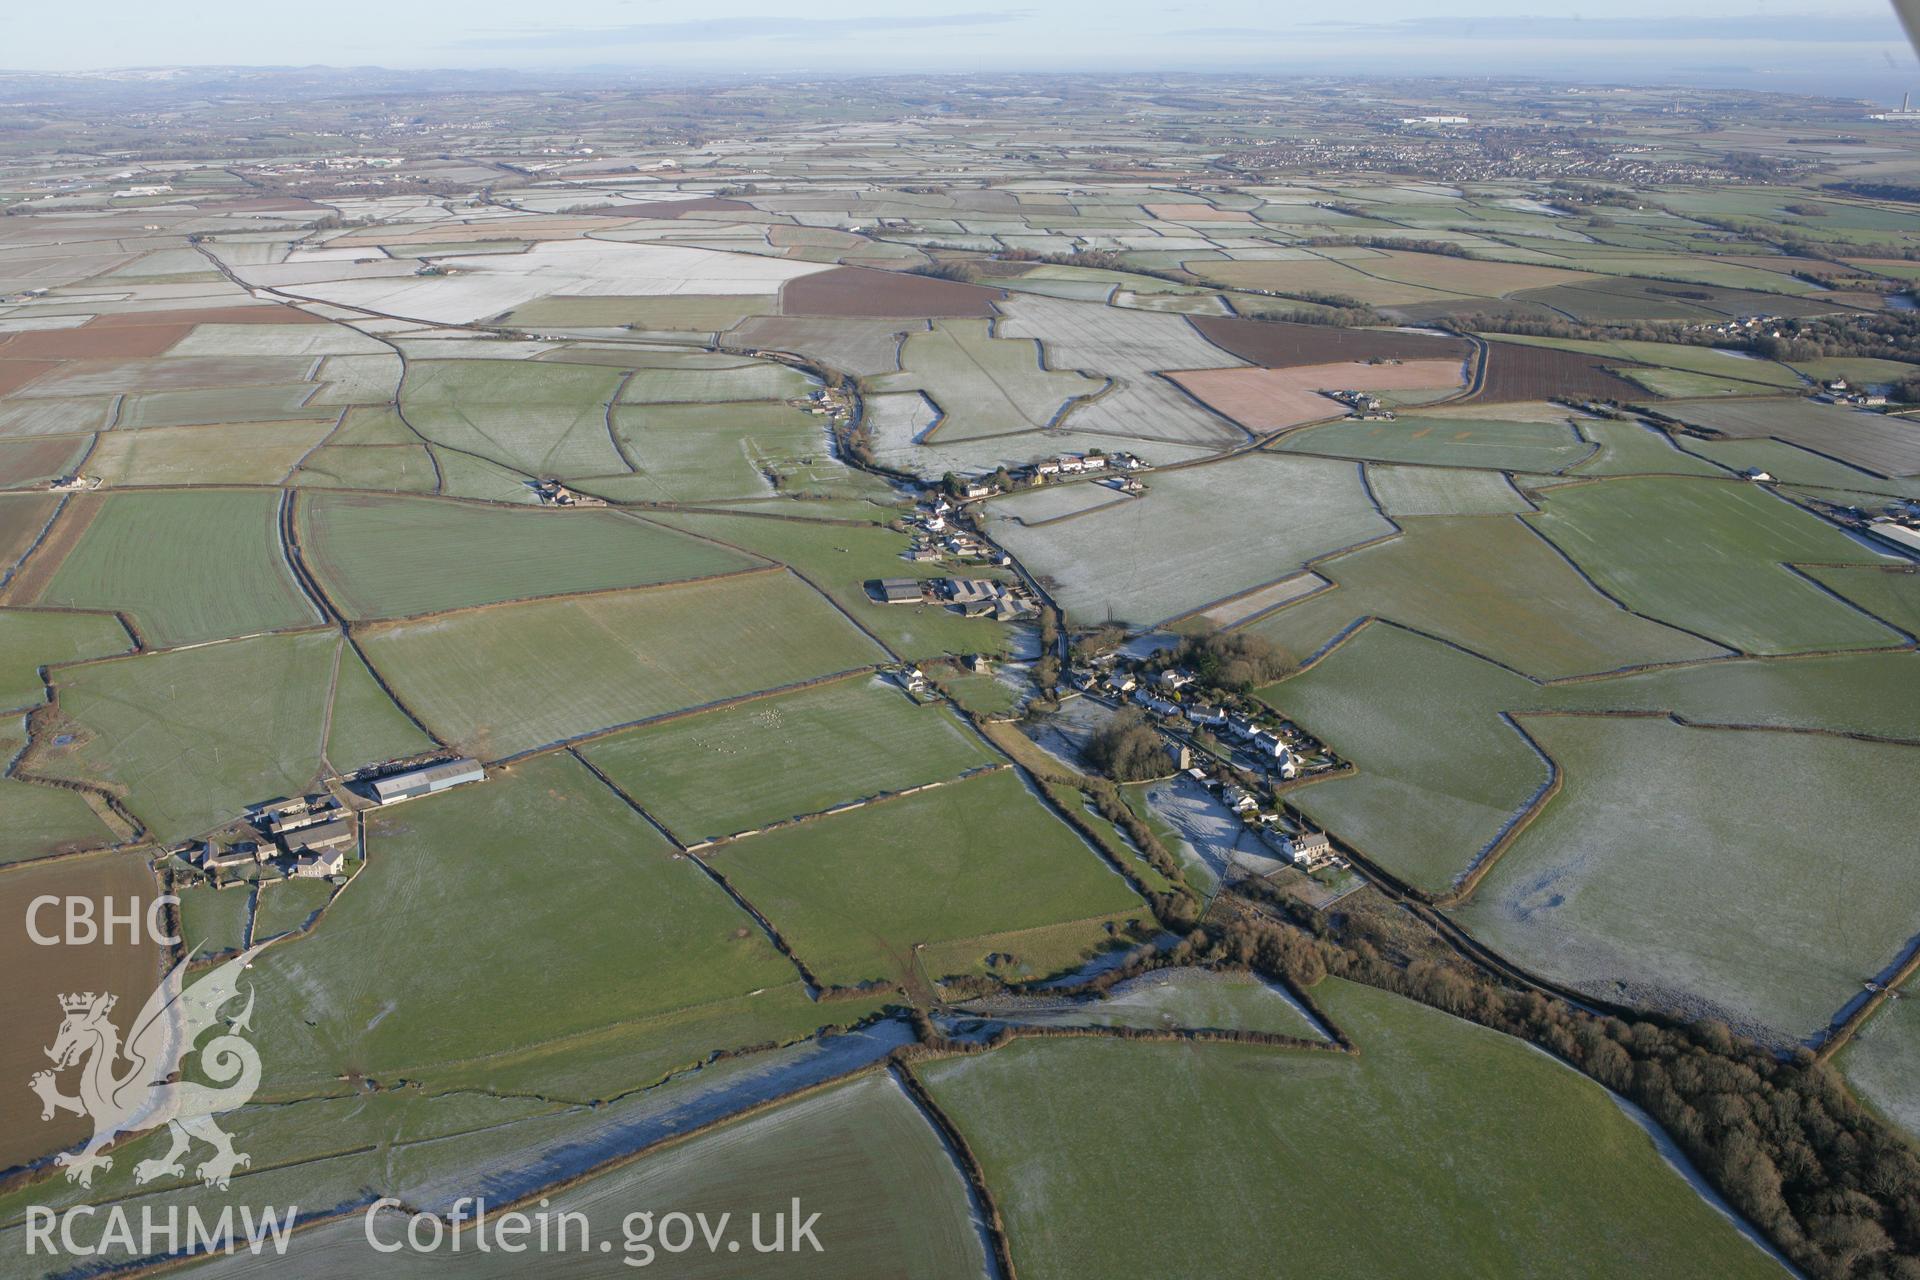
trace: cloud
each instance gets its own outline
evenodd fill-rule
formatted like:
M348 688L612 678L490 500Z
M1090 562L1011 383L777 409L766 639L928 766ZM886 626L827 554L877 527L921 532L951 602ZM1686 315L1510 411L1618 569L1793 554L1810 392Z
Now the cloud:
M1692 41L1867 42L1899 38L1899 28L1885 8L1844 13L1760 14L1711 17L1690 16L1589 18L1561 15L1473 16L1419 16L1387 21L1324 21L1307 24L1288 34L1366 35L1458 39L1600 40L1641 42Z
M632 24L612 27L539 28L474 37L452 42L448 47L475 49L560 49L641 45L722 43L755 40L801 41L924 30L991 26L1014 22L1030 15L1030 9L833 18L754 17L750 16Z

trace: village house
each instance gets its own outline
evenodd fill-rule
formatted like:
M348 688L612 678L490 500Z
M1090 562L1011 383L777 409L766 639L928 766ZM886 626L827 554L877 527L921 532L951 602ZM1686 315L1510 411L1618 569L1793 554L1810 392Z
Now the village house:
M1170 691L1177 691L1195 683L1195 677L1188 673L1174 668L1169 668L1157 673L1156 682L1161 688Z
M344 856L338 848L331 848L297 858L290 873L296 878L325 878L342 873L345 863Z
M1142 689L1134 691L1132 698L1134 702L1154 714L1165 716L1178 716L1181 710L1177 704L1155 696Z
M1295 866L1305 870L1313 870L1333 860L1335 853L1326 832L1306 832L1287 839L1283 851Z
M1258 800L1255 794L1236 784L1227 786L1221 792L1221 802L1236 813L1245 813L1259 808Z
M1190 722L1196 725L1211 727L1224 726L1228 720L1227 714L1219 708L1206 704L1195 704L1186 708L1186 715Z

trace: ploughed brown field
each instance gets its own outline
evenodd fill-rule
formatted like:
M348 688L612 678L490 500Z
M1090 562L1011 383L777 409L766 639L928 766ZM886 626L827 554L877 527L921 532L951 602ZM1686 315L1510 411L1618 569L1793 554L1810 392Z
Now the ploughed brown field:
M1005 297L1004 291L959 282L858 267L840 267L788 281L781 294L781 312L789 316L827 316L915 318L981 316L995 316L992 303Z
M85 329L112 329L164 325L236 324L324 324L329 322L322 317L280 304L263 305L236 305L104 315L97 317L86 325Z
M4 359L5 347L0 345L0 397L9 394L42 375L61 366L60 361L48 359Z
M23 331L0 337L0 394L4 394L52 366L47 365L26 376L10 375L7 366L50 361L152 357L162 354L202 324L327 323L324 319L283 305L214 307L101 316L74 328Z
M12 922L0 940L0 970L10 975L0 992L0 1023L9 1029L0 1040L0 1078L11 1086L0 1090L0 1168L8 1168L76 1144L91 1132L90 1121L67 1112L43 1123L39 1097L26 1086L31 1075L51 1065L42 1050L54 1043L62 1018L60 994L105 991L120 997L110 1019L124 1032L159 981L159 950L144 937L144 909L156 891L153 875L139 854L111 853L16 867L0 880L0 916ZM129 943L125 926L117 923L114 945L39 945L30 940L25 924L29 903L43 895L92 899L96 921L102 917L102 898L111 897L115 911L124 916L132 899L142 914L142 940ZM35 919L43 935L64 934L62 908L44 908ZM60 1081L62 1093L75 1092L75 1073L70 1069Z
M81 450L72 437L29 437L12 439L0 439L0 485L14 485L56 476Z
M1465 359L1471 345L1457 337L1353 329L1222 316L1194 316L1191 321L1205 338L1233 355L1254 364L1274 368L1368 359Z
M1634 362L1509 343L1490 342L1484 384L1474 400L1491 403L1547 400L1555 396L1612 400L1644 400L1652 398L1643 388L1609 371L1609 367L1635 367Z
M0 503L0 577L17 561L39 535L60 502L59 495L46 493L10 495Z
M1253 431L1273 430L1347 414L1346 407L1320 392L1339 390L1383 391L1436 389L1460 386L1464 364L1460 358L1375 365L1349 361L1283 368L1246 368L1171 372L1167 376L1216 411Z

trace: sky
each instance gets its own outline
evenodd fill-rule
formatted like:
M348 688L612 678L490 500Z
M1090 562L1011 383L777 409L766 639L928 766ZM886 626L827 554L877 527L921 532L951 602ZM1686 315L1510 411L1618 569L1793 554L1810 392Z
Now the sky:
M312 65L545 69L654 68L699 72L1203 71L1522 75L1613 82L1663 81L1881 97L1920 87L1920 65L1885 0L1607 0L1558 11L1551 0L1371 0L1348 17L1322 0L921 0L915 5L857 0L815 0L804 6L759 0L573 0L545 5L518 0L319 0L277 5L254 0L93 0L83 5L0 0L0 66L13 70L74 70L157 65Z

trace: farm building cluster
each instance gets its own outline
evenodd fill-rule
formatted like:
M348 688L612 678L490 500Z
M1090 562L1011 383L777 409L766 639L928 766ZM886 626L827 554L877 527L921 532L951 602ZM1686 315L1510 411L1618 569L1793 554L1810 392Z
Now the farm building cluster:
M331 791L268 802L252 809L229 830L231 838L224 841L211 837L181 851L183 858L214 880L223 872L275 866L291 878L330 878L342 874L360 836L355 812L341 794ZM405 765L383 775L371 770L364 798L383 807L485 779L485 767L476 759L462 757L409 767Z
M968 577L930 578L893 577L871 580L867 585L868 594L879 603L894 605L937 605L970 618L983 617L1003 622L1019 621L1037 613L1038 606L1023 586L995 579Z

